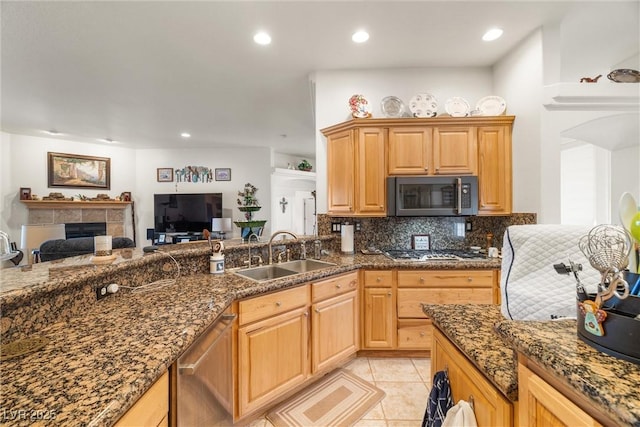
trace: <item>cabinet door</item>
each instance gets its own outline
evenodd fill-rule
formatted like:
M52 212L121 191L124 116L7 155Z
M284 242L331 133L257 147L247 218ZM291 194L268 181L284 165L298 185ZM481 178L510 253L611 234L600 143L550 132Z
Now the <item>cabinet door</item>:
M519 425L525 427L544 426L602 426L598 422L546 382L522 364L518 365L519 399Z
M356 207L357 213L372 216L377 215L386 216L386 163L384 130L380 128L363 128L359 130L357 148L357 161L356 165L357 177L355 191L357 202Z
M158 426L167 421L169 409L169 377L168 373L164 373L115 424L116 427L139 426Z
M445 128L434 128L433 135L433 174L443 175L452 174L454 175L465 174L473 175L477 174L477 152L476 127L447 127Z
M511 128L509 126L485 126L478 128L478 153L479 215L500 215L511 214L512 208Z
M446 369L449 377L453 401L456 402L462 399L468 401L473 400L474 411L478 427L503 426L507 427L514 425L513 418L513 406L479 371L439 330L435 329L433 333L432 362L432 373Z
M308 335L309 323L307 306L239 328L238 333L238 343L239 365L238 373L239 401L239 413L241 417L260 407L295 386L304 382L308 375Z
M432 145L432 130L429 128L405 128L398 127L394 128L389 128L389 175L401 175L405 174L414 175L423 175L431 173Z
M336 365L342 360L355 353L358 349L358 339L359 335L358 318L357 291L354 290L345 294L312 305L312 321L311 325L312 335L312 374Z
M329 214L352 214L354 210L355 197L354 196L355 180L354 159L355 151L353 131L348 130L328 136L327 141L327 205Z
M364 301L363 348L370 349L390 349L395 348L396 326L395 299L392 288L364 288Z

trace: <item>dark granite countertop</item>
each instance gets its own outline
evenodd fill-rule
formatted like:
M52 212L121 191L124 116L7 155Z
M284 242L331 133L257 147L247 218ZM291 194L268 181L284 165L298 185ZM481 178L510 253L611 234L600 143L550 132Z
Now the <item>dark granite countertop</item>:
M423 311L432 318L433 322L506 397L513 401L517 401L517 371L516 352L519 352L536 363L557 379L585 397L592 403L594 409L621 425L640 426L640 366L599 352L578 339L575 320L545 321L511 321L503 317L498 306L482 305L425 305Z
M241 278L230 270L221 275L201 274L182 275L174 284L160 288L152 292L132 293L125 290L102 300L82 307L81 313L37 330L39 334L51 340L45 347L34 353L1 362L2 378L0 404L5 416L0 413L0 425L33 425L31 415L46 414L52 418L47 425L76 425L111 426L166 370L209 324L219 316L233 300L299 285L309 281L362 268L375 269L401 268L462 269L498 269L500 264L496 260L457 262L395 262L383 256L358 254L323 257L325 261L335 262L336 266L318 271L265 282L257 282ZM77 276L84 280L118 273L127 266L121 263L84 271ZM7 307L17 305L22 298L33 298L34 287L27 286L24 290L13 287L4 302L10 301ZM44 285L47 294L61 291L74 280L72 274ZM162 260L161 255L153 255L148 258L134 258L131 265ZM197 248L175 253L199 256L207 250Z

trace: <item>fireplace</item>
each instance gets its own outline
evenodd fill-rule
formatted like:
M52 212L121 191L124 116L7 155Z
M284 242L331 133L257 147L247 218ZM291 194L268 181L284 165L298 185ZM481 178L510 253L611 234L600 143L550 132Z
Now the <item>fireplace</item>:
M81 223L65 223L65 231L66 239L81 237L91 237L98 236L107 235L107 226L106 222L85 222Z

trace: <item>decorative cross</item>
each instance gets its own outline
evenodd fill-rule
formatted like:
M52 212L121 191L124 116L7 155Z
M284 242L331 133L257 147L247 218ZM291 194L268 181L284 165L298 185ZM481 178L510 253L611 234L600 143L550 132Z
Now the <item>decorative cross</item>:
M282 208L282 212L285 213L286 209L286 206L288 203L285 197L282 197L282 200L278 203L280 204Z

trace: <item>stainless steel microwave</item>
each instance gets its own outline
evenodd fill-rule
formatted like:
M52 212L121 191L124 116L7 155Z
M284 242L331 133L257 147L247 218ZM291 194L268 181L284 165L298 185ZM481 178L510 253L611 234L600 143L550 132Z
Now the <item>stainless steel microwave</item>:
M476 176L458 176L454 177L432 176L407 176L403 177L387 177L387 216L465 216L476 215L478 211L478 180Z

